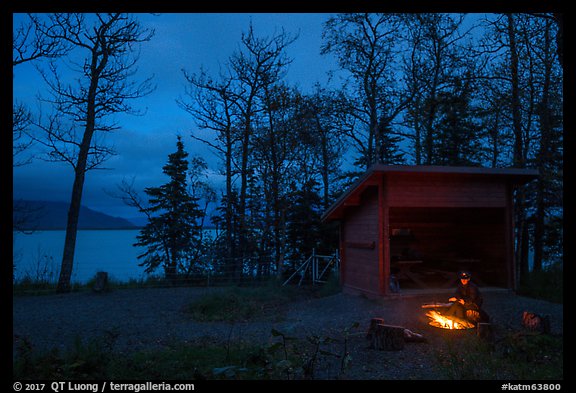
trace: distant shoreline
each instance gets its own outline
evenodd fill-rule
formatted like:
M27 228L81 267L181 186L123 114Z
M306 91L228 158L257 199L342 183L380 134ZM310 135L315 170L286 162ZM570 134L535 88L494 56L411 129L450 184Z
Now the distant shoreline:
M143 228L141 227L131 227L109 228L104 228L96 227L92 228L86 227L88 228L80 228L76 229L79 231L86 230L137 230ZM13 232L22 232L24 231L28 232L45 231L64 231L67 229L65 228L26 228L22 230L13 230Z
M100 230L104 231L111 230L139 230L144 227L138 227L131 227L109 228L101 228L97 227L93 228L85 227L87 228L78 228L78 231L89 230ZM26 228L21 230L13 230L13 232L24 232L51 231L65 231L67 228ZM216 227L207 227L203 230L216 230Z

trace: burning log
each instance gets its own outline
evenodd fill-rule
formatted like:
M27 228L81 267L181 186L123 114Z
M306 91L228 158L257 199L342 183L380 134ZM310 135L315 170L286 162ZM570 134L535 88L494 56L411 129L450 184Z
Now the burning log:
M452 302L444 303L440 303L436 302L434 303L426 303L421 305L421 308L426 308L424 309L431 308L448 308L454 304Z
M426 313L430 320L429 324L432 326L447 329L467 329L472 328L476 325L468 321L454 316L447 317L435 310L431 310Z

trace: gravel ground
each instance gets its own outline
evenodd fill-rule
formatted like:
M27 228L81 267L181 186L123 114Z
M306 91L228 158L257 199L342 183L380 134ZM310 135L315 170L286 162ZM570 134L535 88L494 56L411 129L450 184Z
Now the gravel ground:
M372 300L342 293L327 297L296 301L285 305L285 313L282 317L256 321L234 323L216 322L196 322L183 310L194 300L218 288L147 288L117 290L103 294L84 292L63 295L17 296L13 298L13 345L14 351L24 338L36 349L69 348L76 338L89 339L109 336L115 338L114 350L121 352L168 346L176 342L204 340L219 341L242 339L265 343L271 340L271 329L276 329L288 335L304 338L313 335L343 339L344 330L357 321L360 326L349 335L348 348L352 359L351 366L341 378L352 379L439 379L428 362L435 361L439 345L446 344L448 335L455 338L474 335L475 329L460 332L448 331L428 326L421 304L446 301L449 294L423 295L391 299ZM563 335L563 305L518 296L508 291L485 292L484 307L491 318L492 325L499 329L519 329L523 310L550 316L552 334ZM383 318L387 324L402 326L427 337L428 343L407 343L404 349L399 351L379 351L368 349L365 333L372 317ZM336 361L321 361L317 368L317 379L336 379ZM344 344L337 344L336 350L341 351Z

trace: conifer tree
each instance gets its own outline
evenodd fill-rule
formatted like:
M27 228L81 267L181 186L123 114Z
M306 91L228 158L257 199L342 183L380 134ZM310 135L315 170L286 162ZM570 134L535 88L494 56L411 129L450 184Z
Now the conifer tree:
M138 241L135 245L146 247L148 251L138 256L144 261L139 265L146 267L145 271L149 273L155 271L160 265L164 270L165 278L173 282L181 272L190 272L190 257L201 244L201 223L204 213L198 203L199 198L191 195L188 189L187 178L188 165L187 156L180 135L177 142L177 151L169 155L168 162L163 168L163 172L170 178L169 182L159 187L150 187L145 189L145 193L149 196L149 206L146 210L149 221L137 237Z
M455 79L453 90L443 92L438 94L436 114L437 120L434 125L436 136L436 140L431 161L434 165L461 166L479 166L481 162L481 156L482 150L479 127L475 121L475 115L476 109L473 103L473 87L470 82L471 78L467 75L463 80Z

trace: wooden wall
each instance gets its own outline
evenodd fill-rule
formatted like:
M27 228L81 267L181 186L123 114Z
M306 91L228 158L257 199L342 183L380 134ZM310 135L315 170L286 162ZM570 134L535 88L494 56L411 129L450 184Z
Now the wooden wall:
M387 190L388 206L394 207L506 207L506 184L488 177L484 179L472 178L468 176L452 177L445 174L404 174L400 175L388 175Z
M343 286L355 290L359 290L365 293L379 295L379 288L378 233L378 201L377 188L371 186L362 195L362 200L360 206L350 208L347 212L345 224L342 228L341 241L344 249L342 253L344 259L342 265Z

